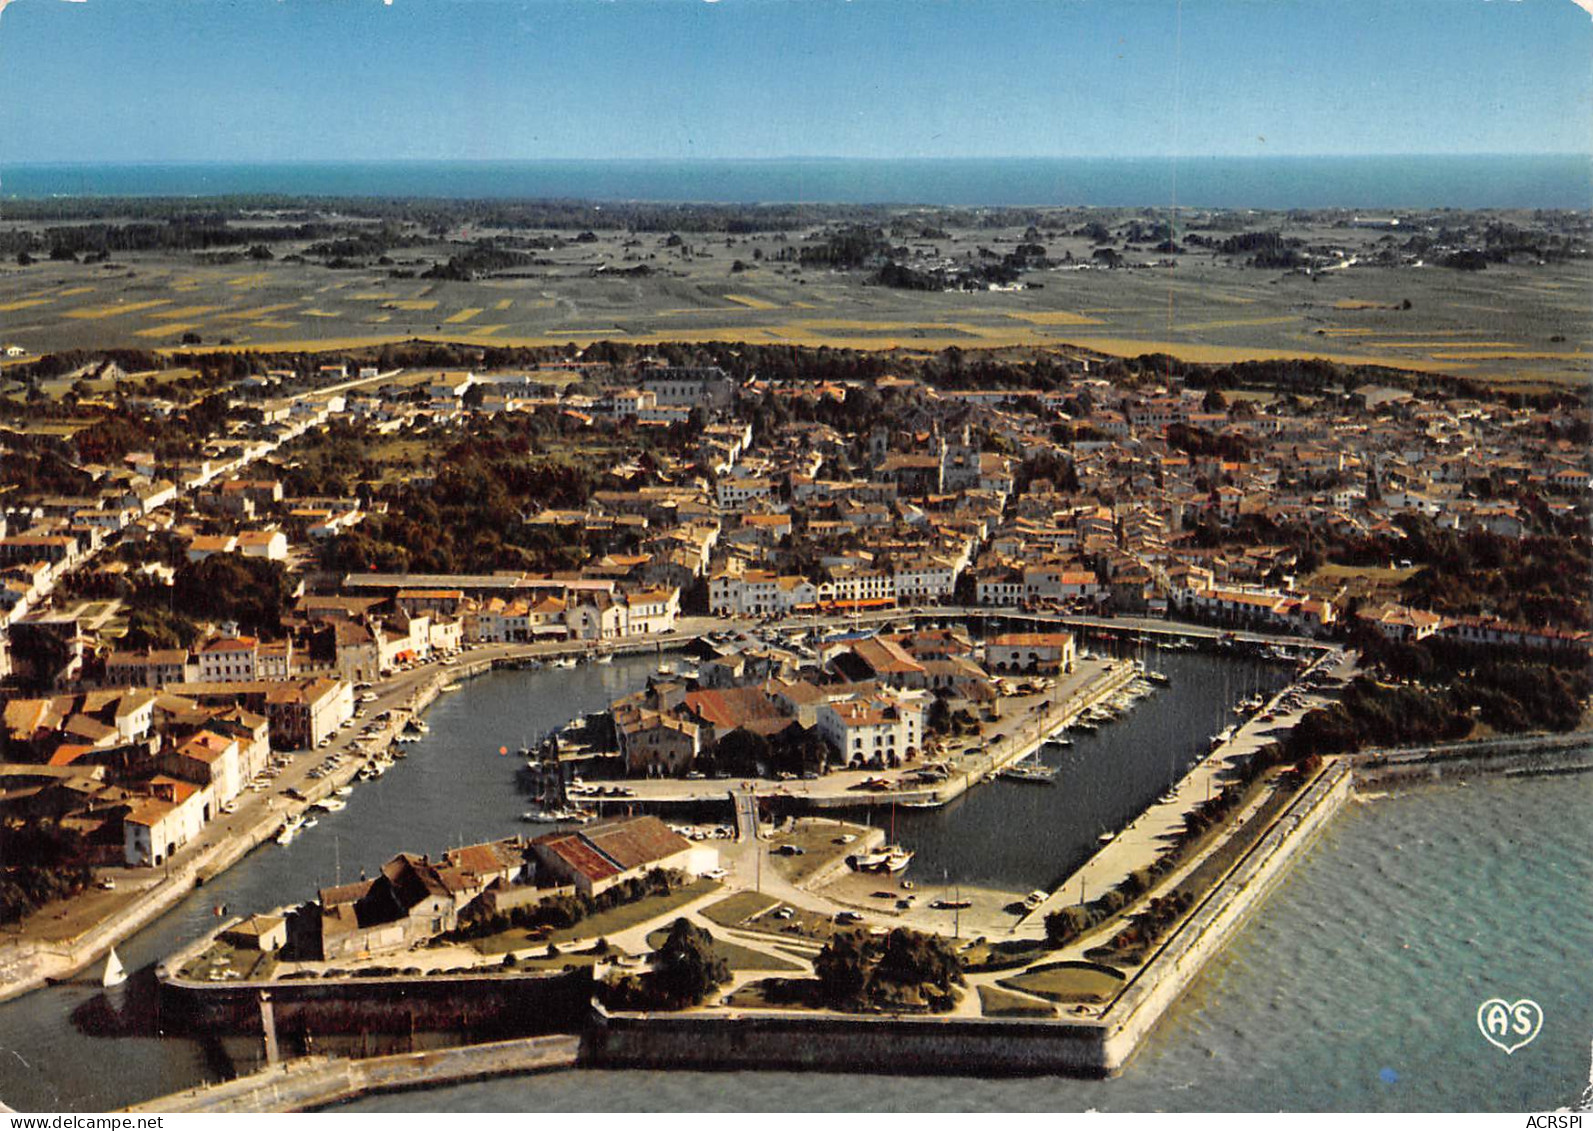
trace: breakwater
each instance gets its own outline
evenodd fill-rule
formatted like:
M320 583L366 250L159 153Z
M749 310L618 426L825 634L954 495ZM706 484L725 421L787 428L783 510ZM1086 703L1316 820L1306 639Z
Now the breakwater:
M570 1034L527 1038L454 1048L367 1058L307 1057L270 1066L252 1074L217 1084L159 1097L124 1110L145 1113L249 1113L306 1111L326 1107L366 1094L418 1089L501 1076L574 1067L581 1039Z
M1277 816L1255 845L1243 855L1142 968L1132 977L1124 991L1107 1007L1102 1019L1108 1030L1105 1036L1103 1057L1115 1075L1131 1060L1144 1038L1204 967L1281 880L1290 862L1331 820L1351 794L1353 778L1348 766L1333 761Z
M1569 734L1500 737L1426 747L1365 751L1350 758L1358 784L1371 786L1423 784L1482 774L1517 776L1593 772L1593 732L1580 731Z

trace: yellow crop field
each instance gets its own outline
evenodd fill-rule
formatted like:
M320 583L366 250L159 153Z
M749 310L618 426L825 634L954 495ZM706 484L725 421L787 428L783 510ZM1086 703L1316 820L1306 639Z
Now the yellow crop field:
M262 306L241 310L236 310L217 315L218 319L243 321L256 319L293 308L298 304L291 302Z
M163 320L170 319L191 318L201 316L223 308L216 305L201 305L175 308L150 314L151 318Z
M1228 364L1249 360L1284 360L1316 358L1346 364L1377 365L1421 371L1444 372L1449 368L1426 363L1416 358L1392 356L1376 356L1312 350L1284 349L1261 349L1122 338L1070 338L1068 343L1104 354L1129 357L1150 353L1164 353L1182 360L1199 363Z
M390 314L383 314L371 317L368 321L375 323L384 323L390 321L393 316Z
M852 333L918 333L934 331L949 331L961 335L1004 340L1012 336L1012 332L1001 328L983 327L961 322L903 322L856 320L803 319L768 327L787 335L822 334L826 332L848 336ZM1019 330L1018 337L1033 336L1031 331Z
M384 307L401 310L412 311L427 311L437 308L438 300L421 300L397 300L384 304Z
M778 309L778 304L751 296L732 294L726 294L722 296L727 300L752 309L760 311Z
M1333 304L1335 309L1344 310L1387 309L1387 304L1364 300L1342 299Z
M1393 348L1426 349L1441 348L1447 350L1504 349L1521 349L1520 343L1501 341L1453 342L1419 341L1387 341L1379 340L1374 343L1379 348Z
M162 323L134 332L136 336L146 338L164 337L181 334L195 329L200 324L196 323Z
M84 320L92 320L122 315L161 306L169 305L171 300L151 300L137 303L114 304L98 307L80 308L66 313L66 317Z
M1562 352L1540 351L1500 351L1466 354L1436 353L1429 355L1433 360L1449 361L1456 360L1474 361L1485 360L1556 360L1579 361L1593 359L1593 354L1585 351ZM1443 348L1453 348L1451 344L1445 343Z
M1079 313L1064 311L1047 311L1043 312L1008 312L1006 317L1039 325L1101 325L1101 320Z
M1288 315L1249 319L1237 319L1190 323L1174 326L1174 330L1185 332L1223 329L1250 326L1277 325L1300 321L1300 316Z
M511 298L503 298L494 303L492 309L495 311L502 311L510 309L514 300Z
M251 323L252 326L257 328L277 330L293 328L298 323L290 321L262 320Z
M447 323L454 324L468 322L484 311L483 308L471 308L467 307L450 316L444 320Z
M91 285L83 285L65 289L57 292L57 297L69 297L93 292L96 288Z
M325 318L331 318L340 317L340 312L322 310L317 308L305 308L299 312L305 316Z
M36 299L21 299L6 303L0 303L0 312L9 312L47 304L53 300L41 298Z
M1483 331L1466 329L1425 331L1407 330L1378 330L1336 327L1324 327L1315 332L1326 335L1363 338L1368 339L1397 338L1446 338L1461 337L1477 334ZM1427 343L1437 345L1449 344L1444 342Z
M241 276L227 280L227 285L235 288L248 289L255 287L268 278L268 274L264 272L259 272Z
M386 301L397 300L400 296L394 293L382 292L365 292L352 295L352 299L363 301Z
M470 328L469 333L471 337L475 337L490 336L498 333L507 328L509 324L495 324L491 325L478 325Z

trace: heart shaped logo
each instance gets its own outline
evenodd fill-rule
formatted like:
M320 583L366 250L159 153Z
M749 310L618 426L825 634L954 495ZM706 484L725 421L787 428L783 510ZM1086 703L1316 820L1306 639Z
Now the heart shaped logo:
M1496 998L1484 1001L1477 1009L1477 1025L1485 1038L1508 1055L1530 1043L1540 1032L1543 1022L1543 1011L1537 1003L1529 999L1521 999L1511 1004Z

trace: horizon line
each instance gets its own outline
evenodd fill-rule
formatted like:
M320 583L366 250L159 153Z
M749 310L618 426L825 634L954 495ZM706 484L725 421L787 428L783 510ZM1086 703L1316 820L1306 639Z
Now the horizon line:
M1559 151L1471 151L1463 152L1404 152L1229 154L995 155L971 156L846 156L815 154L796 154L776 156L746 156L496 157L347 157L119 158L16 160L0 159L0 169L117 166L206 166L251 165L278 166L408 164L455 164L500 165L542 163L579 164L660 163L694 162L717 163L845 162L849 163L932 162L1113 161L1301 160L1537 158L1575 159L1593 162L1593 152Z

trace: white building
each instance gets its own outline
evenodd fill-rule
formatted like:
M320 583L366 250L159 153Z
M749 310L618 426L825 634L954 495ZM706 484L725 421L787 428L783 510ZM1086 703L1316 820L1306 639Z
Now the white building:
M136 803L124 820L124 859L128 866L159 866L200 833L204 823L204 815L209 802L209 791L193 784L158 776L150 782L151 796Z
M772 497L773 485L768 478L726 478L719 481L716 488L717 505L725 509L736 509L753 500L764 500Z
M946 600L953 595L958 574L956 566L945 558L923 557L902 561L896 566L894 576L894 595L897 600L908 602Z
M673 632L679 611L679 588L660 588L633 592L625 594L626 622L624 629L626 635Z
M991 640L987 646L986 663L990 670L998 672L1027 671L1072 671L1076 660L1076 648L1073 636L1069 632L1053 633L1016 633L1000 635Z
M253 637L228 637L210 641L201 647L198 654L200 682L231 682L252 681L258 678L257 669L259 642Z
M915 758L922 750L925 711L923 694L880 693L870 696L860 696L819 704L816 713L816 724L820 733L848 764L878 762L883 765Z

